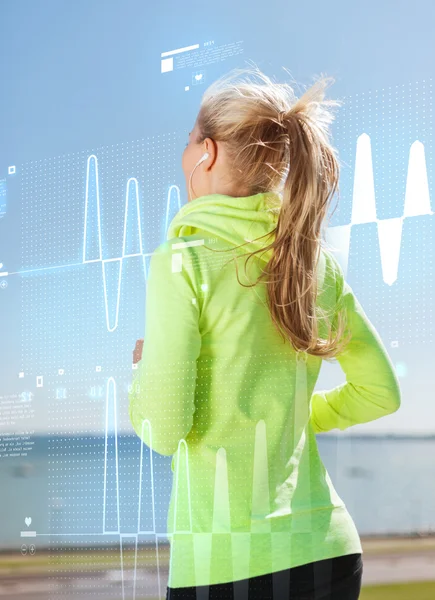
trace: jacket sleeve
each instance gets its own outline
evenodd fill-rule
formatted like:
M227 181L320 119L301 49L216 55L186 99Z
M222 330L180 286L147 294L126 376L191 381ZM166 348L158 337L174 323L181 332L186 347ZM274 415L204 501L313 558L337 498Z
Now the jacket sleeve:
M339 263L330 255L335 266L337 307L345 308L348 326L352 334L351 338L343 352L336 358L346 376L346 382L330 390L314 392L311 397L310 419L315 433L326 432L335 429L344 430L354 425L372 421L397 411L401 404L401 393L398 379L393 365L381 338L368 318L350 286L345 280Z
M129 396L129 417L135 431L144 443L160 454L168 456L176 452L179 440L186 437L192 426L195 407L194 403L197 371L196 362L200 352L201 337L198 325L199 314L194 287L192 280L183 264L183 250L172 250L173 239L160 245L151 257L146 289L145 333L141 359L135 372Z

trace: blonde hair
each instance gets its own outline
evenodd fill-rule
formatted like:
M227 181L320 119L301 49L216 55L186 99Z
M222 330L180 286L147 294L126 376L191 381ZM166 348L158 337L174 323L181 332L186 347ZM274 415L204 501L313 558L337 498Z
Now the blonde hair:
M202 143L207 137L224 143L229 165L232 165L232 183L242 189L249 189L251 195L272 191L283 195L276 228L266 235L275 237L271 243L250 253L245 263L256 253L272 249L271 257L254 286L267 277L267 301L273 323L285 340L289 339L295 349L329 360L341 352L348 340L342 338L346 325L344 311L337 311L330 322L326 311L316 306L317 290L316 271L322 243L321 230L331 198L338 189L339 163L328 136L328 126L334 118L329 108L342 103L324 99L324 90L332 78L322 77L297 100L290 85L273 82L256 67L234 70L214 82L204 93L197 121L199 132L197 143ZM319 317L323 317L328 328L327 339L319 338ZM244 74L258 76L261 83L251 82L248 77L233 84L233 78Z

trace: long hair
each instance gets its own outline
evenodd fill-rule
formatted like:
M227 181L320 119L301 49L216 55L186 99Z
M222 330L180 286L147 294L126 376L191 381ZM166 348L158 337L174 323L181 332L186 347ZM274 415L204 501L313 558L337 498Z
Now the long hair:
M196 143L202 143L207 137L224 143L231 172L231 182L242 189L249 189L251 194L275 191L282 196L276 228L266 235L273 237L273 242L248 254L245 265L254 254L272 249L271 257L254 285L263 280L267 282L267 301L273 323L285 340L289 340L295 349L330 360L342 351L350 337L342 338L346 326L345 311L333 308L331 320L327 311L317 306L317 266L320 254L322 228L331 199L338 189L339 173L339 162L329 137L328 125L335 119L330 108L340 105L340 101L324 100L324 89L334 79L322 76L297 100L291 85L274 82L258 69L234 69L213 83L204 93L197 119L200 134ZM327 329L326 340L319 336L320 319L324 319ZM250 80L249 75L258 76L260 83ZM240 75L247 75L238 82L233 79Z

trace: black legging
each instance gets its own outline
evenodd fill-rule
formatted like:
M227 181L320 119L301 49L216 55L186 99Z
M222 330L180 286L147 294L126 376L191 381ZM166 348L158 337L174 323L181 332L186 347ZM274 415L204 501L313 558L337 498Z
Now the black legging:
M208 586L187 587L179 588L167 588L166 600L358 600L361 589L363 567L362 554L357 553L319 561L268 574L228 583L215 584Z

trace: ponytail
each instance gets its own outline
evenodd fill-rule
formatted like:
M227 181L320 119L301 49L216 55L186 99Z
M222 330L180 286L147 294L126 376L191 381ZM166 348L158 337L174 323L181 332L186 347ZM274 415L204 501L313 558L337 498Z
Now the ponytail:
M238 167L233 171L243 174L242 188L248 185L252 194L281 189L282 201L272 243L248 254L245 265L254 254L272 249L271 257L254 285L266 279L268 305L273 323L285 340L289 339L295 349L330 360L342 351L350 337L343 338L346 326L344 311L329 313L317 305L318 286L317 269L322 245L321 232L331 198L338 189L339 165L335 150L329 140L328 126L334 119L329 107L341 104L337 101L324 100L324 90L332 78L321 78L298 99L294 98L293 89L286 84L276 84L259 71L254 71L266 85L245 82L235 85L227 85L231 74L216 82L206 91L198 120L202 136L225 141L230 163ZM320 335L320 324L326 327L326 337Z
M264 272L267 277L268 304L272 319L280 333L291 340L296 349L315 355L330 359L341 351L348 339L339 340L343 333L345 324L342 315L338 314L338 332L334 338L330 329L327 340L319 339L319 323L316 312L327 319L327 313L316 306L317 292L317 267L320 256L320 235L329 200L338 189L339 167L335 153L327 138L325 126L333 119L321 103L326 79L317 82L294 104L287 114L282 111L277 119L287 128L289 140L288 150L289 167L282 194L282 204L275 233L274 250Z

